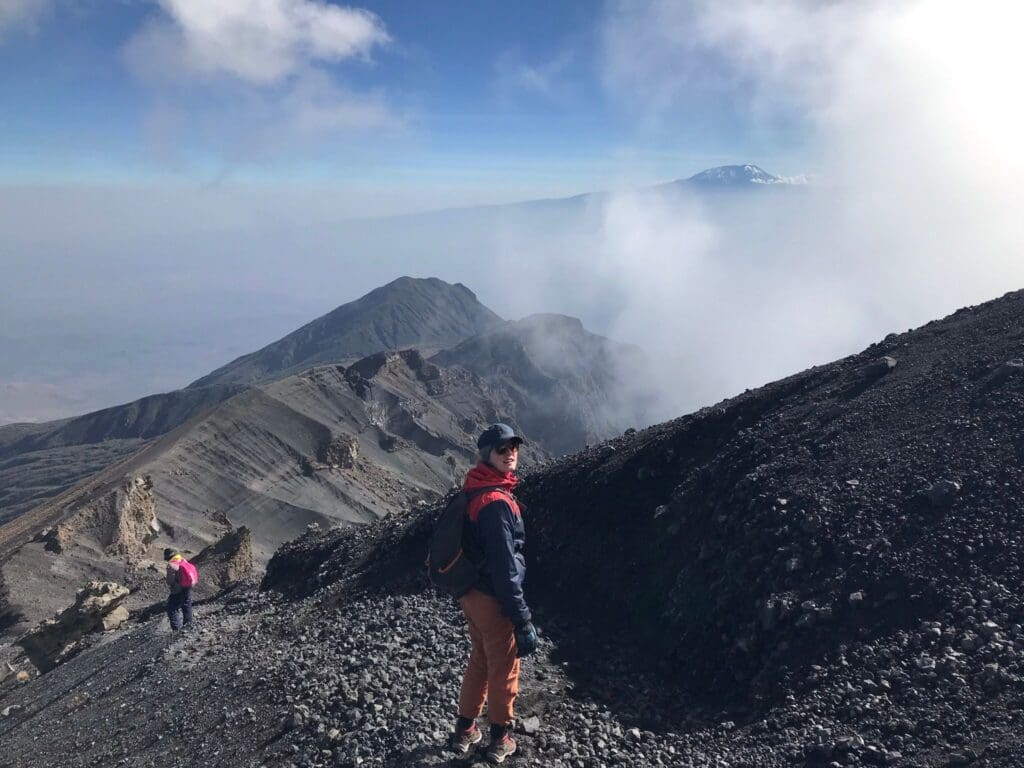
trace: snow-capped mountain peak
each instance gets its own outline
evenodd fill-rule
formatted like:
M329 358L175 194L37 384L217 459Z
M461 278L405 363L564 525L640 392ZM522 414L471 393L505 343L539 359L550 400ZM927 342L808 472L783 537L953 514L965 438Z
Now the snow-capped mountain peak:
M806 177L783 177L772 175L756 165L747 164L743 165L731 165L721 166L705 170L686 179L687 183L701 186L728 187L741 187L751 185L803 184L808 182Z

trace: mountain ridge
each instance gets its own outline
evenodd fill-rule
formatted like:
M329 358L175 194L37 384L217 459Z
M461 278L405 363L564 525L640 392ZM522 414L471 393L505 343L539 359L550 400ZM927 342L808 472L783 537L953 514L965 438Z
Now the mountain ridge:
M47 423L0 425L0 525L57 495L108 464L124 459L141 446L237 394L258 379L295 373L314 365L335 362L351 362L379 350L416 345L438 348L443 341L457 342L504 321L477 300L475 294L462 284L449 284L436 278L419 279L405 276L399 278L329 312L267 346L228 363L182 389L150 395L131 402Z
M401 277L333 310L254 352L242 356L189 384L187 389L223 384L246 385L325 363L351 361L382 350L410 347L427 348L443 348L501 323L502 319L478 301L476 295L461 283L449 284L436 278Z

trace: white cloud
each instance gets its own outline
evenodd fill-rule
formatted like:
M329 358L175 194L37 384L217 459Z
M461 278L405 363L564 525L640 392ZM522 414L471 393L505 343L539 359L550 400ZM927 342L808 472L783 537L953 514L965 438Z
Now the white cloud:
M33 32L41 20L53 11L54 0L3 0L0 4L0 34L13 29L27 29Z
M344 60L368 60L372 52L391 41L382 20L366 10L338 6L317 0L159 0L161 13L138 31L125 47L125 58L131 70L153 89L154 102L142 125L151 159L161 164L187 168L189 155L215 155L228 165L320 151L330 144L339 152L345 146L336 142L374 133L401 131L404 121L381 92L363 92L345 85L332 65Z
M606 89L623 103L651 114L670 113L686 106L695 94L711 94L726 102L750 109L769 107L788 111L798 99L828 89L830 72L821 70L823 50L840 50L857 39L861 19L874 3L817 3L786 0L770 3L746 0L728 3L713 3L702 0L681 3L671 0L644 0L640 2L619 2L611 4L602 28L601 76ZM774 92L764 87L767 83L785 80L787 85Z
M310 66L357 57L368 58L374 48L388 43L390 38L381 19L366 10L336 6L314 0L159 0L165 15L147 26L129 45L130 57L141 71L164 76L183 73L195 75L227 76L258 85L271 85L303 71Z

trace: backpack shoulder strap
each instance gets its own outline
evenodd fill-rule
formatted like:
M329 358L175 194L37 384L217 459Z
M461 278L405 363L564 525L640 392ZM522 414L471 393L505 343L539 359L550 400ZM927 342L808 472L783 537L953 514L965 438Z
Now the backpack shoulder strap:
M467 495L467 500L472 499L481 494L492 491L499 491L507 494L503 486L486 486L478 488L469 491L462 491Z
M481 502L473 501L478 497L484 494L491 493L497 493L507 497L515 508L518 504L515 498L507 487L503 486L489 486L475 489L471 492L467 492L467 502L466 511L467 517L472 523L476 524L476 514L485 505Z

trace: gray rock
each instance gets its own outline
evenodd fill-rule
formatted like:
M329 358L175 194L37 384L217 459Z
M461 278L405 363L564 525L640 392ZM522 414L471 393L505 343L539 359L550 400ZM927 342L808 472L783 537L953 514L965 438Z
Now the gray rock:
M531 736L535 735L540 730L541 724L540 718L535 715L524 718L524 719L519 722L519 729L524 733Z
M952 480L944 479L935 483L927 489L926 494L928 501L933 507L942 509L950 507L961 490L961 486L959 482Z
M884 356L864 366L863 373L864 377L869 380L879 378L891 372L897 365L897 361L894 357L888 356Z
M1012 359L1001 364L992 370L983 383L983 388L988 389L998 386L1009 379L1024 375L1024 360L1016 359Z

